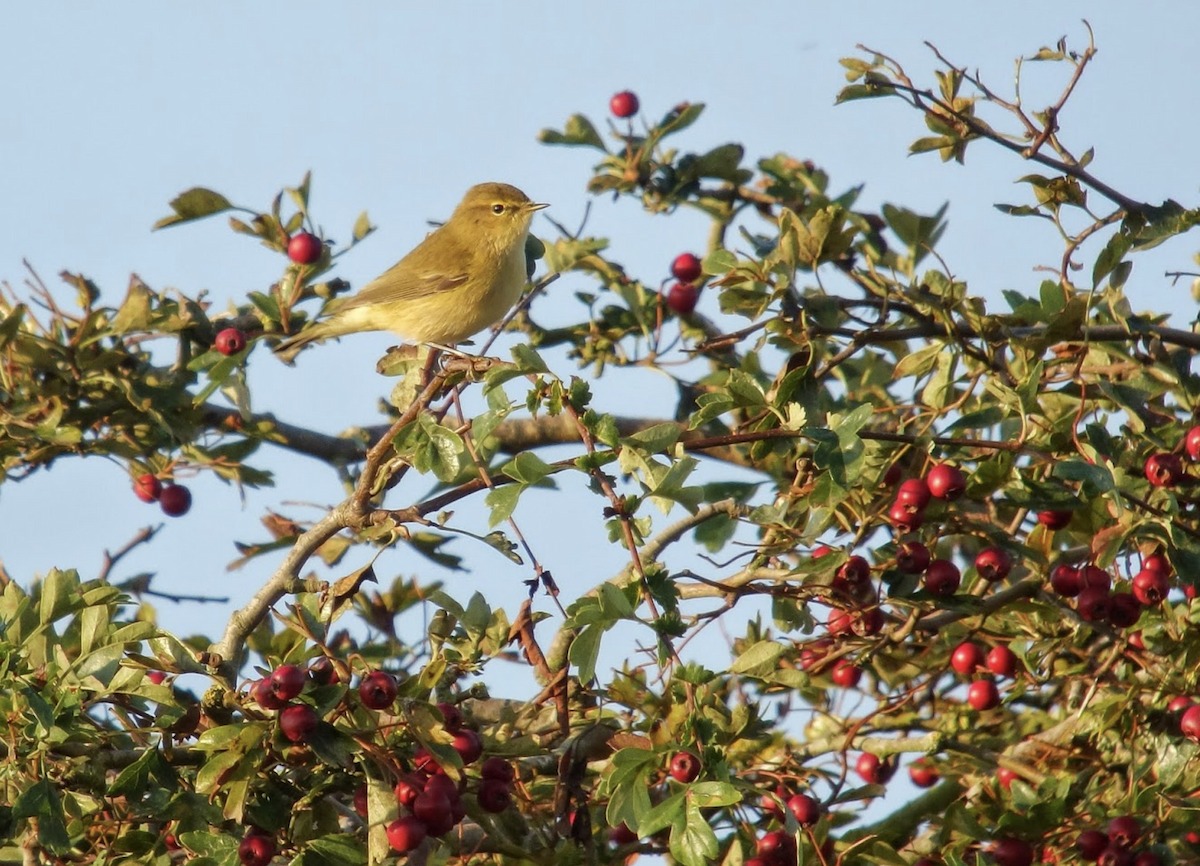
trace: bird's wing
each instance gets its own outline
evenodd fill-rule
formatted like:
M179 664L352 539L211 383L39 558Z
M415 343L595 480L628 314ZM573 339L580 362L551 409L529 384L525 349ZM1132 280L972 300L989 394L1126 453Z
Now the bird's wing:
M365 286L355 295L346 300L341 309L370 305L384 305L404 302L453 290L463 285L468 279L467 272L446 273L442 270L415 272L401 261Z

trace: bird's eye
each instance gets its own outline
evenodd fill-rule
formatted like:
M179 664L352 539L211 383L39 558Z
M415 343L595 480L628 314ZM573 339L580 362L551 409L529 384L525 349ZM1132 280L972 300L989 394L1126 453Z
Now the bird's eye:
M505 211L507 207L503 204L497 203L492 205L492 212L497 215L502 215Z

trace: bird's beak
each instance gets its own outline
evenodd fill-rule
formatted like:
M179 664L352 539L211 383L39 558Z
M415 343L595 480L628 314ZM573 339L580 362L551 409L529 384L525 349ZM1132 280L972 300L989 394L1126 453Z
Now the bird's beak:
M532 202L526 205L526 209L530 211L535 211L543 209L549 207L549 203L540 203Z

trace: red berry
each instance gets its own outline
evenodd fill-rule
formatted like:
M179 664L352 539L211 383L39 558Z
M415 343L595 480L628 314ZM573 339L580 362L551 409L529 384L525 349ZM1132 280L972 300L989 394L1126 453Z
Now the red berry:
M217 333L214 344L217 351L226 356L230 356L240 352L246 347L246 336L242 331L236 328L226 328Z
M1200 461L1200 426L1195 426L1189 429L1185 437L1185 449L1189 457L1194 461Z
M821 638L809 643L801 652L799 656L800 665L802 670L807 670L825 658L832 643L828 638ZM830 622L833 618L831 613Z
M919 509L910 509L895 501L889 509L888 518L893 527L900 533L907 533L914 532L923 525L924 512Z
M276 697L286 702L298 696L306 683L307 677L304 671L295 665L285 664L278 667L271 673L269 680L271 688L275 693Z
M307 677L317 686L336 684L339 678L335 667L330 657L320 656L308 665Z
M1149 850L1143 850L1134 856L1133 862L1133 866L1162 866L1162 861L1160 857L1156 852Z
M512 803L511 791L507 782L495 779L484 779L480 784L477 794L477 801L481 809L490 813L498 813L507 809Z
M1154 606L1159 604L1166 598L1169 591L1169 580L1167 574L1157 569L1144 568L1134 578L1132 582L1132 589L1134 597L1142 604L1146 606Z
M989 679L973 681L968 690L967 702L974 709L978 711L985 711L1000 706L1000 695L994 682Z
M192 500L190 492L185 486L173 484L168 484L162 488L159 502L162 510L167 516L177 517L186 514L190 508Z
M459 754L464 765L470 765L481 757L483 749L483 740L476 731L464 728L456 733L452 743L453 747Z
M1038 523L1042 524L1050 530L1057 530L1065 528L1070 522L1073 515L1073 511L1059 510L1046 510L1038 513L1037 518Z
M957 500L966 490L966 477L961 470L951 464L938 464L931 468L924 478L931 496L948 501Z
M690 253L683 253L676 257L671 266L671 273L678 280L684 283L693 283L702 275L702 263L698 257Z
M509 761L499 756L492 756L485 760L480 767L481 777L485 779L493 779L509 783L514 779L515 775L513 768Z
M251 831L238 845L238 856L242 866L267 866L275 856L276 846L274 839L259 832Z
M1132 847L1139 839L1141 835L1140 823L1133 816L1125 815L1111 819L1107 829L1107 835L1109 840L1127 847Z
M1108 602L1108 609L1106 616L1108 622L1116 628L1128 628L1137 623L1141 614L1141 604L1133 595L1127 592L1118 592L1110 594Z
M874 635L882 629L884 622L883 613L877 605L860 612L852 625L854 633L863 637Z
M855 769L859 776L868 784L884 784L889 780L894 771L894 766L873 754L864 752L857 760Z
M989 651L986 660L986 666L994 675L1012 678L1020 667L1020 660L1007 646L999 645Z
M682 783L689 783L695 780L699 775L701 767L699 758L688 752L678 752L672 759L669 770L671 777Z
M1102 621L1106 619L1109 611L1110 592L1102 587L1088 587L1082 589L1077 598L1077 611L1081 618L1089 622Z
M898 570L908 574L920 574L926 571L931 561L931 555L928 549L924 544L914 541L907 541L900 544L897 549L896 564Z
M1191 700L1185 696L1180 695L1172 698L1167 707L1167 711L1173 713L1182 712L1192 705Z
M1065 597L1076 597L1083 587L1082 580L1079 571L1075 566L1068 564L1059 564L1052 571L1050 581L1052 589L1059 595Z
M141 500L148 503L158 501L163 491L163 486L160 480L155 476L151 474L144 474L136 477L133 488L135 495Z
M959 588L961 581L961 574L958 568L948 560L937 559L931 562L924 575L924 585L926 590L937 596L946 596L953 595Z
M805 794L795 794L787 802L787 807L801 826L811 826L819 820L821 812L820 802Z
M831 673L831 678L835 684L845 688L854 688L861 679L862 669L852 662L845 659L840 659L835 663Z
M422 787L422 792L443 795L452 803L460 798L459 784L449 777L443 774L436 774L426 778Z
M1133 855L1125 846L1115 843L1111 843L1104 850L1097 859L1098 866L1133 866Z
M386 835L390 846L398 853L410 852L419 846L427 836L426 825L414 816L405 816L392 821L386 828Z
M1106 835L1097 829L1088 829L1080 832L1076 839L1075 847L1085 861L1094 862L1108 846L1110 841Z
M1183 712L1179 722L1181 733L1186 737L1196 742L1200 742L1200 705L1191 705Z
M914 785L921 788L928 788L936 784L940 777L936 769L931 766L923 758L915 761L908 767L910 778Z
M146 676L153 684L160 685L166 680L166 673L162 671L149 671Z
M1144 472L1147 479L1153 486L1164 487L1172 487L1179 483L1184 476L1182 463L1178 455L1171 453L1158 453L1150 456L1146 461L1144 467Z
M400 806L411 809L412 804L424 789L424 783L426 779L422 778L424 774L417 773L408 778L401 778L394 788L394 793Z
M1106 590L1110 590L1112 586L1112 576L1107 571L1089 563L1079 569L1079 573L1081 584L1083 588L1094 587Z
M444 720L443 724L446 731L450 733L455 733L462 728L464 721L462 713L457 705L447 702L440 702L435 705Z
M278 710L286 706L286 700L280 699L276 694L269 678L264 678L254 683L251 689L251 695L263 710Z
M955 648L951 656L951 666L959 675L969 676L984 664L984 655L981 649L975 644L968 641L962 643Z
M1169 577L1173 575L1173 569L1167 557L1163 553L1159 552L1145 557L1142 568L1156 570Z
M416 797L411 807L413 816L422 822L431 835L439 836L454 826L451 811L451 801L445 794L439 791L432 791L426 790Z
M1031 845L1026 841L1009 837L1005 837L994 842L990 849L992 858L998 866L1031 866L1034 853Z
M308 232L301 232L290 239L287 250L288 257L297 264L308 265L318 261L323 251L323 244L319 238Z
M999 784L1006 790L1010 789L1012 781L1018 778L1017 774L1012 770L1006 767L998 767L996 774Z
M853 555L837 569L836 575L852 585L869 582L871 575L870 566L866 559L861 556Z
M853 612L835 608L830 611L827 620L827 628L829 635L834 637L846 634L851 633L853 621Z
M795 861L796 843L794 837L780 830L776 830L764 834L758 841L756 847L756 852L759 858L770 864L781 864Z
M623 822L617 826L609 829L609 841L616 846L630 844L637 841L638 836ZM742 864L745 866L749 863L749 859Z
M626 90L618 93L613 96L610 101L610 110L617 118L627 118L631 117L638 112L640 106L638 98L632 91Z
M666 300L668 306L676 315L687 315L693 312L697 304L699 291L695 285L690 283L677 282L671 286L667 293Z
M898 489L895 502L905 508L914 511L923 511L929 503L931 496L931 491L925 479L915 478L904 481Z
M391 706L395 700L397 693L397 685L395 679L389 674L383 671L373 671L362 678L358 689L361 702L369 708L377 710L385 709Z
M1009 553L1002 548L993 546L983 550L976 556L975 563L976 571L982 579L992 582L1003 580L1011 573L1014 563Z
M306 742L319 723L319 718L315 710L307 704L297 704L284 708L279 717L280 729L286 739L295 743L301 743Z

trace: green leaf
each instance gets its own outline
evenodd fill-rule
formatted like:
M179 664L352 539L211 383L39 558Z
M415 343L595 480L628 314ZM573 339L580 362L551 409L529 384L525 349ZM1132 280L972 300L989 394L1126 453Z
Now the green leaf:
M151 323L151 295L146 285L136 278L130 281L126 297L112 321L112 328L115 333L122 334L147 330Z
M12 803L12 817L19 819L37 819L37 838L39 843L54 853L65 854L70 850L71 844L66 829L61 801L53 782L47 779L41 779L24 790Z
M292 866L363 866L367 861L367 855L361 840L351 835L340 834L319 837L307 843L297 858L292 861Z
M744 156L744 149L742 145L731 143L719 146L698 157L693 165L693 172L702 177L739 182L744 172L739 166Z
M562 132L550 129L544 129L539 132L537 138L541 143L553 145L576 146L585 146L594 148L607 153L603 140L589 119L581 114L575 114L569 117Z
M775 670L784 651L783 645L775 641L764 639L753 644L734 659L730 667L730 672L754 677L762 679L770 676Z
M716 858L719 848L716 836L709 822L695 804L688 802L685 814L685 821L681 827L678 823L673 826L669 842L670 851L675 858L686 866L709 866Z
M200 219L232 209L232 203L220 194L202 187L194 187L184 192L169 203L175 214L158 220L152 228L157 229Z
M568 654L568 661L577 668L577 674L581 683L589 683L595 678L595 668L598 657L601 639L606 627L596 625L588 625L572 641Z
M355 222L352 231L352 237L354 242L359 242L371 233L375 227L371 225L367 212L365 211L360 213Z
M549 369L539 354L527 344L520 343L512 347L511 354L520 374L536 373L543 374L549 373Z
M490 490L485 498L485 504L490 510L488 525L490 529L509 519L513 513L521 495L527 487L520 484L509 484L496 487Z
M647 813L638 824L636 830L641 837L651 836L665 827L683 826L685 819L686 791L680 791L669 795Z
M1092 276L1093 288L1098 287L1103 279L1115 270L1121 263L1132 245L1131 239L1122 232L1116 232L1109 240L1098 256L1093 266L1093 272Z
M536 484L555 471L555 468L541 460L537 455L530 451L525 451L503 466L500 471L505 475L525 485L531 485Z
M697 806L703 808L727 806L740 802L742 798L741 794L735 786L727 782L713 781L708 781L691 784L688 789L689 798Z

